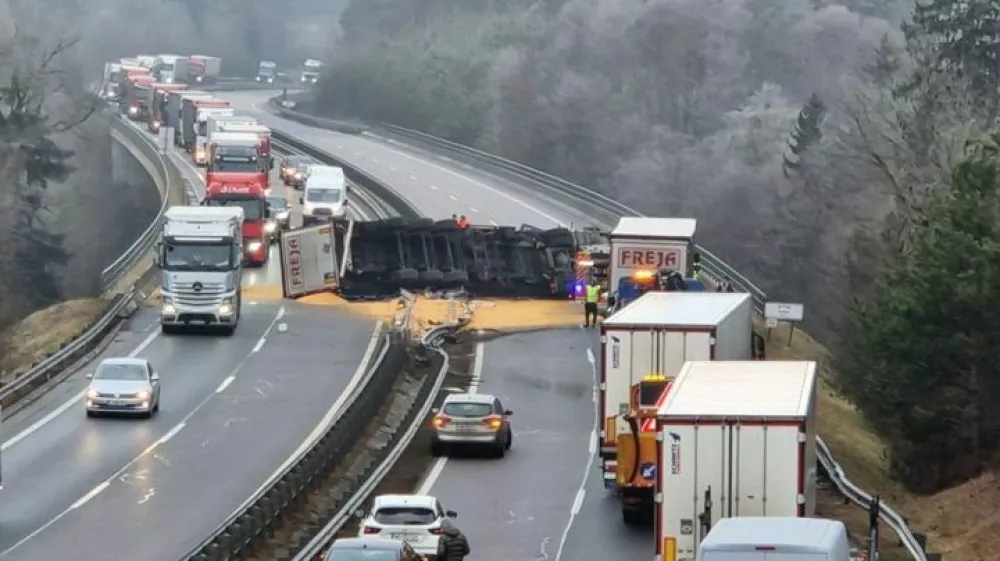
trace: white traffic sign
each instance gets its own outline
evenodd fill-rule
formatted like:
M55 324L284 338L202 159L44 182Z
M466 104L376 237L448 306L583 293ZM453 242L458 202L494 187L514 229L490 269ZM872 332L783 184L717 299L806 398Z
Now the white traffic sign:
M802 321L804 317L804 305L800 303L787 303L769 302L765 304L765 318L771 319L775 319L779 321L794 322Z

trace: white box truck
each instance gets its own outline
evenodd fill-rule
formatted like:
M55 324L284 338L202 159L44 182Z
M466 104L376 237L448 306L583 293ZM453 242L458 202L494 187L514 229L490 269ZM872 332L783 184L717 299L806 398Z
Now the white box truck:
M618 290L620 281L624 278L635 277L637 273L651 274L663 269L671 269L688 278L691 272L692 239L696 230L697 223L695 219L675 218L622 217L614 230L610 234L611 258L611 269L608 289L613 292Z
M685 362L695 360L748 360L752 358L753 311L751 295L743 293L686 292L649 292L608 318L601 325L602 360L599 377L601 436L600 456L605 462L605 481L613 480L617 437L622 434L630 434L628 423L618 421L628 412L632 388L650 374L660 374L672 380L679 374Z
M698 546L718 520L741 516L806 517L814 515L817 465L816 444L816 362L806 361L696 361L687 363L672 386L657 415L658 466L656 476L655 510L656 548L660 561L694 561L698 553Z
M710 531L699 547L697 561L809 561L851 561L851 548L845 525L840 521L823 519L776 517L741 517L721 520ZM664 560L672 558L669 551Z

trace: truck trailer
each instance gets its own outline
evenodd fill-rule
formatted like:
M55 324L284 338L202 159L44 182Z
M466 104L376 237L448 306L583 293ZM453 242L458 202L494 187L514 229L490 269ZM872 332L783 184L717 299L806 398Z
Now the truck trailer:
M811 517L815 509L817 462L816 390L817 364L811 361L688 361L673 384L657 414L658 461L655 467L656 491L656 554L663 561L695 561L699 546L719 520L736 517Z
M174 144L179 147L183 147L183 136L181 126L181 118L183 102L186 99L194 100L199 99L210 99L214 97L214 94L210 92L191 90L184 90L186 91L167 92L167 107L163 126L174 128Z
M152 70L154 76L159 82L171 84L176 83L186 83L188 75L188 57L178 55L164 54L156 57Z
M187 152L194 152L197 145L197 140L200 135L199 126L199 110L205 108L229 108L231 103L227 100L222 100L212 97L207 98L203 97L182 97L181 104L181 145Z
M609 291L617 291L623 279L642 277L649 277L664 269L670 269L686 277L690 275L693 252L692 239L696 231L697 221L693 219L675 218L622 217L610 236L611 263Z
M190 84L196 85L214 84L220 76L222 58L204 55L193 55L188 59L187 74L186 81Z
M157 263L161 271L161 328L164 333L173 333L194 325L221 328L225 334L232 334L238 325L241 310L242 252L242 237L243 209L238 205L220 207L202 206L173 206L165 213L161 241L157 248Z

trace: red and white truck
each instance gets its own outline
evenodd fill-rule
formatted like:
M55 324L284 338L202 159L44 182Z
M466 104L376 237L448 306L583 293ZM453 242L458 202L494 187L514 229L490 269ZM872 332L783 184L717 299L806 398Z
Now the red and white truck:
M810 361L748 361L720 362L697 361L687 363L673 384L657 415L656 517L655 524L657 560L664 561L695 561L700 543L718 520L735 517L808 517L814 515L817 471L817 431L816 418L817 364Z
M674 380L686 362L694 360L749 360L753 358L753 307L750 295L742 293L690 292L649 292L601 323L601 339L602 352L599 379L599 418L601 422L599 455L602 460L606 487L614 486L617 463L617 444L619 437L633 433L623 418L631 413L630 400L633 387L651 374Z
M608 290L617 291L622 278L634 278L643 274L654 274L662 269L671 269L687 277L691 271L692 240L696 230L697 223L696 219L675 218L622 217L614 230L610 233L611 264Z
M194 152L199 134L199 110L206 108L229 108L231 103L227 100L223 100L216 98L208 98L200 97L194 98L182 97L181 116L180 121L181 145L189 152Z
M187 84L172 83L168 84L162 83L155 83L151 85L150 97L147 101L147 106L149 109L149 116L147 120L148 130L154 134L158 134L161 127L166 122L168 109L168 94L171 92L180 92L187 88Z
M120 106L121 112L134 121L144 119L147 111L146 102L149 91L148 86L154 82L147 69L127 69L125 77L121 84Z
M206 85L215 83L219 77L221 69L221 58L212 56L202 55L193 55L188 58L187 73L187 82L190 84Z
M266 170L273 169L273 162L271 148L271 129L264 125L259 123L243 123L235 121L224 121L219 124L220 131L224 132L243 133L253 134L257 136L258 140L258 151L262 168ZM269 188L267 175L265 175L265 188Z

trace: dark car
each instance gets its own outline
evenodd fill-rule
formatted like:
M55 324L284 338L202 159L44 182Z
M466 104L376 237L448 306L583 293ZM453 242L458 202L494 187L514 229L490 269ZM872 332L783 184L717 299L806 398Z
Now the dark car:
M279 239L281 230L288 230L289 226L290 211L290 207L287 199L283 196L269 195L267 198L267 204L270 211L270 219L268 225L265 226L266 232L269 236L272 243Z
M356 537L337 539L322 556L323 561L424 561L407 543L401 540L375 537Z
M284 184L295 188L301 188L304 184L309 166L316 164L310 157L302 155L290 155L285 157L282 161L280 173Z

